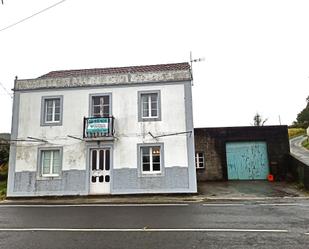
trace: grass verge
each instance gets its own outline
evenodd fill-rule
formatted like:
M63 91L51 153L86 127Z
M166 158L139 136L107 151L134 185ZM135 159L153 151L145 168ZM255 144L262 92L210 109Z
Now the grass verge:
M1 181L0 184L0 200L1 200L5 199L6 195L7 182L5 181Z
M306 139L302 142L302 146L309 150L309 137L306 138L308 139Z
M301 128L289 128L288 131L289 139L302 135L305 135L306 134L306 130Z

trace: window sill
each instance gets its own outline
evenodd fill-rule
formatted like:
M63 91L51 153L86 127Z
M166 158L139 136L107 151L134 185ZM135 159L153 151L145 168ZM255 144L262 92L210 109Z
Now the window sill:
M51 122L49 123L41 123L41 126L62 126L62 122Z
M39 180L43 180L41 181L50 180L60 180L62 179L60 175L43 175L45 176L40 176L36 179Z
M161 121L161 118L143 118L138 121L140 122L150 122L157 121Z
M203 168L196 168L196 170L205 170L205 167L201 167Z
M140 173L139 177L160 177L164 176L162 172L157 172L159 173Z

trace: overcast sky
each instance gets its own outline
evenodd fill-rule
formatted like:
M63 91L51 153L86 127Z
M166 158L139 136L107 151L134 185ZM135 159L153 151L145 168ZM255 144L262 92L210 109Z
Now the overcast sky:
M255 1L245 0L182 1L157 0L153 1L119 0L108 1L100 0L66 0L58 5L17 25L0 32L0 82L6 89L12 89L15 75L21 79L34 78L53 70L75 69L188 62L190 50L195 58L204 57L205 61L193 64L194 82L193 91L194 127L232 126L252 125L254 113L259 112L264 118L268 118L266 125L279 125L279 114L283 124L291 124L297 114L307 105L305 100L309 93L309 1L259 0ZM3 0L4 4L0 6L0 30L60 1L61 0ZM11 124L11 111L12 101L0 85L0 132L9 132Z

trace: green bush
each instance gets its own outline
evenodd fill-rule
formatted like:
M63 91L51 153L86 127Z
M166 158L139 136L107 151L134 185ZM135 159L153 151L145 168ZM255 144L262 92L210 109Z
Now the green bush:
M5 181L1 181L0 184L0 199L1 199L5 198L6 194L7 182Z
M8 164L6 163L7 164L0 165L0 181L5 181L7 180L8 170Z
M309 139L307 136L307 139L306 139L302 142L302 146L309 150Z

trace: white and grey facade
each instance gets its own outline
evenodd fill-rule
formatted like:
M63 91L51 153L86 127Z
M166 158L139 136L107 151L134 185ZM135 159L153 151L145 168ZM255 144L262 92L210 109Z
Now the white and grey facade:
M179 63L162 65L116 68L60 71L51 72L36 79L15 80L12 126L12 143L11 147L7 195L11 197L26 196L51 196L112 194L167 193L193 193L197 191L194 158L194 135L193 124L190 67L188 63Z

